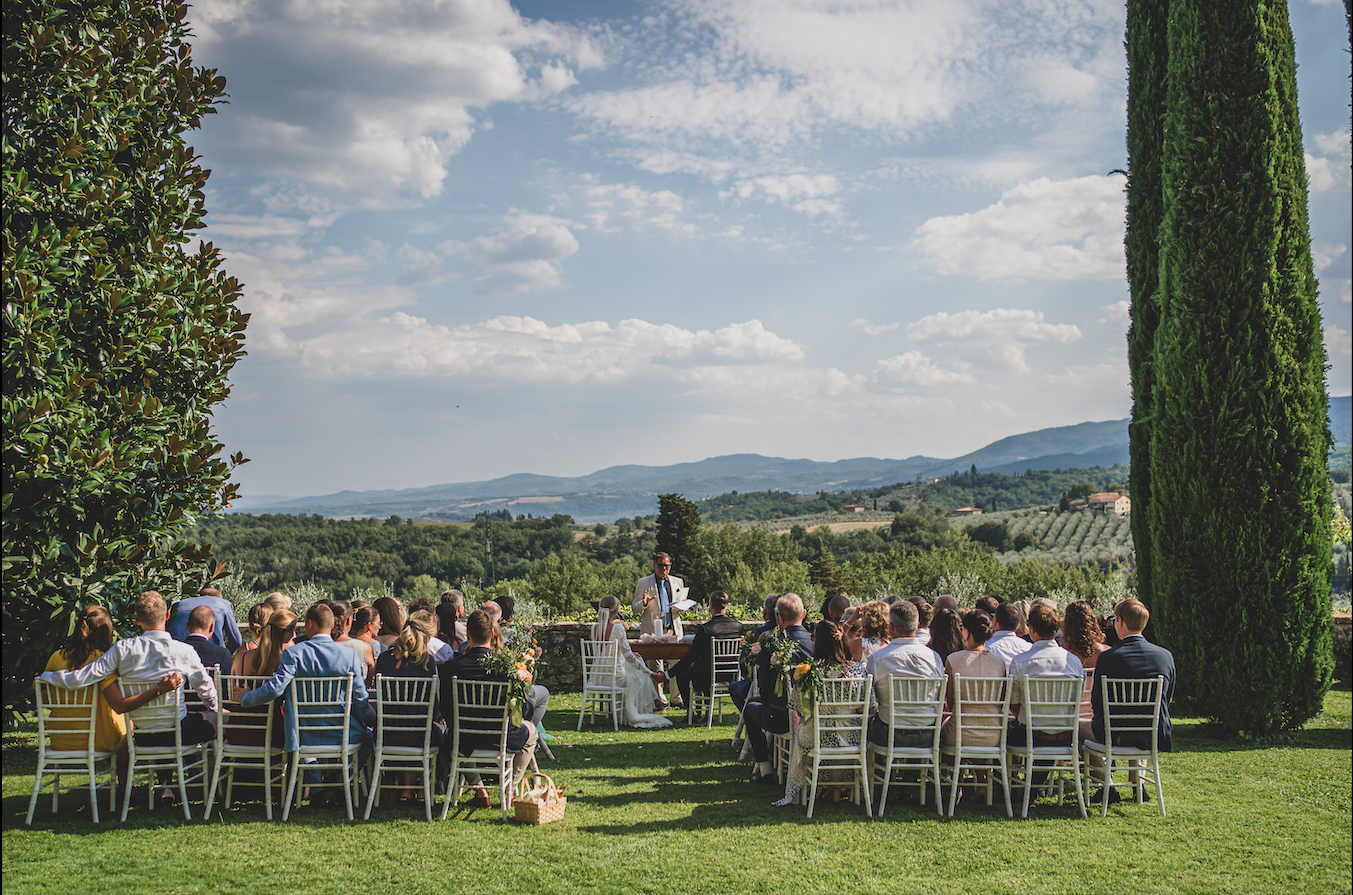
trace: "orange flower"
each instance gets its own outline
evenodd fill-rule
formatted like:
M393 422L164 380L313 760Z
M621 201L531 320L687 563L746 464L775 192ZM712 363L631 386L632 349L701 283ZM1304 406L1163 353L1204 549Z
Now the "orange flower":
M811 666L807 663L801 663L796 666L794 673L794 679L797 680L809 672Z

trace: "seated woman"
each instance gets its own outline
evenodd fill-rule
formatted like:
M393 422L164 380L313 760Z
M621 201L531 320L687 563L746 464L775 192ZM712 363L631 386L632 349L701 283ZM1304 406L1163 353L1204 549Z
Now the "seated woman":
M872 601L863 605L852 618L850 644L853 655L861 661L867 660L873 653L888 643L888 605L882 601Z
M374 663L389 648L375 637L381 626L381 620L378 611L370 604L355 609L352 624L349 630L351 640L347 643L360 642L367 646L362 650L364 662L370 654L371 661L368 666L368 687L374 679Z
M850 658L846 625L823 620L815 627L813 660L827 660L829 666L824 673L824 678L864 677L866 673L865 662ZM807 756L816 744L807 742L805 738L809 721L802 716L802 694L800 690L792 689L789 706L792 711L790 762L786 778L785 796L771 804L780 807L796 804L807 781L805 767ZM859 746L859 731L850 731L843 738L838 734L831 734L838 741L831 745Z
M600 600L597 620L592 629L592 639L600 641L611 640L617 642L621 657L617 684L624 687L624 695L621 722L628 726L644 729L657 729L673 726L670 720L646 711L650 706L655 708L661 703L649 671L642 659L634 655L629 645L624 625L619 620L620 601L612 594Z
M381 624L375 639L388 648L396 641L407 619L407 614L402 604L392 597L386 596L378 599L372 604L380 616Z
M948 716L942 727L942 741L951 746L957 741L953 713L958 697L955 687L954 674L964 677L989 677L1004 678L1007 674L1005 663L1001 658L989 652L985 645L992 635L992 618L982 609L972 609L963 616L962 635L965 649L948 655L945 666L948 677L945 710ZM1000 728L994 726L974 736L969 735L965 742L969 745L992 746L999 742ZM976 706L973 710L983 713L994 713L999 710L990 706Z
M436 630L434 617L426 611L416 611L409 616L394 644L376 660L374 674L386 678L402 677L430 679L434 681L433 692L434 705L430 742L433 749L440 749L446 730L446 723L441 712L437 685L435 683L438 673L428 646ZM385 745L421 748L423 743L422 737L408 730L390 729L384 735ZM400 798L405 800L416 797L421 799L421 792L416 793L412 788L416 783L418 771L407 771L402 773ZM378 721L377 706L380 694L373 690L367 716L367 726L375 728ZM392 713L408 713L410 709L389 707L387 717Z
M1086 670L1088 683L1093 687L1093 670L1100 654L1110 649L1105 642L1105 634L1094 614L1092 606L1085 600L1077 600L1067 605L1061 637L1062 646L1082 661L1082 667ZM1081 714L1083 718L1092 716L1091 691L1087 686L1082 693Z
M962 636L962 619L954 610L947 608L937 608L930 624L930 641L928 645L937 653L941 664L945 663L951 654L962 651L965 647Z
M270 678L280 666L283 651L294 644L297 620L296 614L284 609L272 612L263 626L256 650L237 652L231 674ZM262 714L271 708L279 713L273 723L273 741L275 745L283 741L282 700L245 710L239 706L240 698L252 687L236 684L232 689L228 711ZM226 741L234 745L264 745L262 729L227 727L226 729Z

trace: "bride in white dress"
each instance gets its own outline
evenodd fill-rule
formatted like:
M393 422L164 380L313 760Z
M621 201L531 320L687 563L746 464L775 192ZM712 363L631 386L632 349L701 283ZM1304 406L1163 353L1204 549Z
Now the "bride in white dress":
M614 596L606 596L599 603L598 621L592 628L593 640L612 640L616 642L620 657L617 684L624 687L621 721L627 726L645 729L672 727L672 721L652 712L658 703L658 692L642 659L634 655L629 645L625 627L619 620L619 600Z

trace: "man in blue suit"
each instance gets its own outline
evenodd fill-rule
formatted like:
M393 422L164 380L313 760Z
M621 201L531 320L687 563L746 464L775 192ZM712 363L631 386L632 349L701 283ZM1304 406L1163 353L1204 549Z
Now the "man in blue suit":
M803 624L806 614L801 598L797 594L788 593L780 596L776 604L777 631L762 643L758 661L759 701L747 702L744 712L745 730L757 763L750 782L771 784L779 782L771 769L769 744L766 736L767 732L782 734L789 732L790 722L787 687L777 694L775 686L780 670L771 663L776 643L782 639L796 642L799 661L810 661L812 654L812 639Z
M1135 597L1118 602L1114 610L1114 627L1120 640L1117 645L1100 655L1094 670L1097 677L1110 678L1147 679L1163 675L1164 679L1157 739L1160 752L1172 751L1172 723L1168 708L1175 688L1176 672L1173 656L1167 649L1151 643L1142 635L1149 619L1149 610ZM1088 730L1082 721L1081 736L1103 744L1105 733L1105 708L1102 688L1097 680L1091 694L1093 717ZM1115 735L1115 745L1143 749L1151 748L1149 738L1145 733L1132 734ZM1110 793L1113 802L1115 793Z
M373 740L371 732L363 724L368 706L368 694L365 683L365 665L357 652L335 642L330 635L335 620L329 606L318 603L311 606L305 617L306 640L283 651L280 665L272 678L261 686L244 694L241 700L242 707L247 708L270 702L285 695L292 678L318 677L353 674L353 685L349 719L349 742L361 742L364 753ZM307 733L305 719L300 718L300 738L307 744L337 744L339 739L335 732ZM293 725L285 724L285 751L292 752L297 749L298 743Z
M172 614L165 628L172 638L181 642L186 641L189 633L188 624L190 616L193 610L203 606L210 607L216 619L215 628L209 638L212 642L233 653L242 645L242 637L234 617L234 606L222 597L219 591L214 588L204 588L198 597L181 600L174 605Z

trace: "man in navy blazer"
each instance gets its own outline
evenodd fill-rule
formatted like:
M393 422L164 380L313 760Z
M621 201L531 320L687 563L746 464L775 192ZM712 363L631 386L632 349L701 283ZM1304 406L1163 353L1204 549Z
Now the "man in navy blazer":
M333 613L327 605L316 603L307 611L305 619L306 640L283 651L280 665L272 678L261 686L244 694L241 700L242 707L247 708L267 703L285 695L292 678L319 677L353 674L352 698L349 713L349 742L361 743L364 749L373 742L372 733L362 724L368 709L368 693L365 683L366 668L362 659L357 652L334 641L330 635L334 622ZM299 725L302 740L311 745L337 744L340 740L334 732L312 733L307 731L303 716ZM285 750L291 752L297 749L298 743L293 725L285 724Z
M233 657L230 651L211 640L217 618L211 607L203 605L192 610L187 621L187 636L183 642L194 650L198 655L204 667L209 673L213 666L219 667L219 674L226 675L231 673ZM189 690L185 692L185 701L189 704L190 710L197 710L200 706L200 700L194 691Z
M725 615L731 600L724 591L715 591L710 594L711 619L696 628L692 642L685 656L668 672L658 672L654 679L660 684L672 678L677 681L683 702L689 705L692 684L698 693L707 694L712 690L711 671L711 659L714 639L742 638L744 627L741 622Z
M747 702L744 712L745 730L757 763L751 782L773 784L779 782L771 769L769 745L766 732L781 734L789 732L788 688L777 694L775 685L780 671L772 662L776 642L782 640L796 641L799 661L809 661L812 656L812 638L803 626L806 613L801 599L797 594L787 593L780 596L776 604L776 616L778 631L765 639L758 657L758 677L760 694L757 701Z
M1158 748L1162 753L1172 750L1172 725L1169 709L1175 686L1176 670L1172 654L1164 648L1149 642L1141 635L1149 619L1149 610L1135 597L1117 603L1114 612L1114 626L1121 640L1117 645L1099 656L1095 669L1096 677L1140 679L1164 676L1164 682L1158 731ZM1104 742L1105 714L1102 689L1097 680L1091 696L1093 712L1090 733L1095 742ZM1151 746L1146 734L1126 734L1115 738L1115 745L1145 749Z

